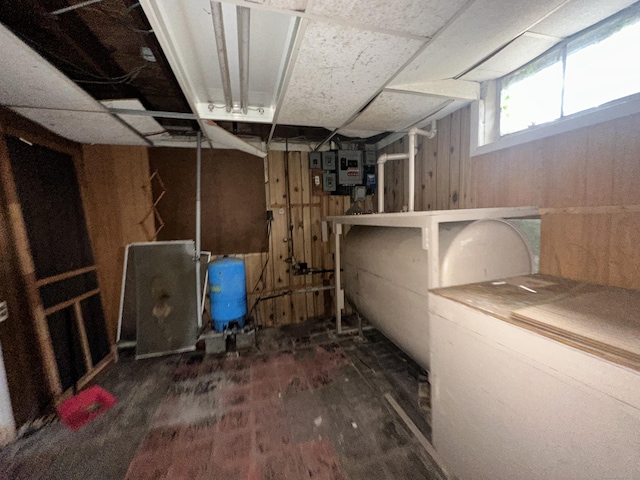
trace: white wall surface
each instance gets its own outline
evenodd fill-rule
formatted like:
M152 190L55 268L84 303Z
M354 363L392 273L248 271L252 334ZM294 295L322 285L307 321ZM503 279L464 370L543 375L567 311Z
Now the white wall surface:
M640 373L582 352L447 299L430 293L431 325L431 373L433 412L433 444L449 468L460 480L541 479L575 480L590 479L640 479Z

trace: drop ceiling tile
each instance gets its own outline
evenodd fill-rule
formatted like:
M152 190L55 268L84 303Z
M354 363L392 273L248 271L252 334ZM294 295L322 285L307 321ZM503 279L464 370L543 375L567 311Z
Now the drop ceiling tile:
M453 21L441 34L437 35L413 62L392 82L391 86L424 81L444 79L455 77L511 41L561 4L564 0L542 0L535 2L527 0L502 1L488 0L476 0Z
M354 121L346 127L350 129L362 130L395 131L404 129L418 122L447 103L447 98L417 94L383 91Z
M449 1L433 0L398 0L394 1L384 0L354 0L350 1L338 0L322 0L312 2L308 12L362 24L365 24L380 28L422 36L431 37L461 8L466 4L468 0L453 0Z
M307 8L307 0L267 0L263 3L274 8L285 10L301 12ZM245 3L261 3L260 0L253 0Z
M504 75L504 73L500 71L493 71L479 67L472 70L466 74L461 78L465 80L479 82L498 78Z
M141 145L147 145L142 139L108 113L78 111L26 108L12 108L19 114L41 125L51 131L70 140L85 144Z
M558 38L525 33L502 50L475 69L468 73L472 73L478 69L482 69L483 75L478 72L468 78L468 74L462 77L464 80L487 80L493 78L497 78L513 71L537 57L559 42Z
M433 120L439 120L446 117L464 106L469 104L471 101L461 100L453 100L442 108L422 121L415 126L419 128L428 130L430 125Z
M582 0L574 0L567 3L555 12L531 28L530 31L561 38L565 38L586 28L612 15L633 4L636 0L610 0L604 1Z
M341 128L338 132L338 134L354 138L368 138L385 132L384 130L380 131L364 130L358 130L347 128Z
M143 135L157 135L166 131L152 116L134 115L117 115L123 120ZM116 100L102 101L101 103L108 108L113 108L135 110L145 111L146 110L140 101L136 99L123 99L121 100Z
M57 108L96 111L104 110L102 106L58 70L19 39L5 27L0 24L0 104L5 105L46 108Z
M420 47L421 41L344 26L312 21L306 30L278 118L280 124L319 126L331 129L340 127L380 89L388 80Z

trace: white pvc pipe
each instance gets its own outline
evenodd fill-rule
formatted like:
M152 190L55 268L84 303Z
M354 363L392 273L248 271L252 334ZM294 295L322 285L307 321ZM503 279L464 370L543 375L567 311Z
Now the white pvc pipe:
M200 272L201 270L201 176L202 154L202 132L198 130L197 137L197 154L196 177L196 223L195 244L196 280L197 304L196 302L197 319L197 323L199 330L202 326L202 310L201 301L202 289Z
M409 159L409 188L408 212L413 212L415 207L415 166L416 144L416 135L424 136L431 139L437 135L436 122L434 119L431 124L431 130L429 131L419 129L414 127L409 130L409 148L407 153L386 154L382 154L378 157L377 164L377 185L378 207L378 213L384 213L384 164L389 160L400 160Z
M409 154L405 153L385 154L387 153L379 155L377 162L378 169L377 176L378 176L377 181L378 210L378 213L384 213L384 164L389 160L403 160L409 158Z

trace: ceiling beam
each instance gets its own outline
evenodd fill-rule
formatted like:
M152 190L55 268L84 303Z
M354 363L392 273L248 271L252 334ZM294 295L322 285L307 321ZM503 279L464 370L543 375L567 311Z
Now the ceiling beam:
M290 36L289 50L287 53L285 62L282 70L281 77L276 96L276 104L273 117L271 130L267 142L267 148L268 148L274 134L277 125L279 113L283 104L285 93L288 87L293 71L298 54L300 50L305 32L309 22L304 19L296 19L292 28L292 32Z
M397 85L385 89L385 91L401 93L417 94L470 101L479 100L480 88L479 82L451 79L433 81L409 84Z

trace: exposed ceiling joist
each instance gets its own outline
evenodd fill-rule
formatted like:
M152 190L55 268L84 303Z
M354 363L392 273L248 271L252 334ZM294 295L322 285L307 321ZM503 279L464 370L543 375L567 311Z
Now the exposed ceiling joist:
M72 125L93 112L109 116L129 132L112 138L121 143L159 142L157 135L169 122L188 131L198 127L207 135L210 145L224 145L264 156L263 142L299 133L304 128L324 145L337 135L374 138L384 132L401 132L414 125L418 126L479 98L479 82L501 77L523 65L568 36L629 6L634 0L542 0L536 3L525 0L351 0L234 0L178 2L174 0L115 0L76 2L60 0L46 6L38 0L16 0L0 13L0 19L93 97L91 105L68 103L61 107L56 81L42 88L49 94L23 99L20 87L5 101L29 115L42 110L42 121L55 129L57 120L47 109L59 111ZM104 100L139 99L135 109L112 105L110 110L95 106L94 99ZM107 129L81 136L99 142L108 141ZM0 90L15 81L9 67L0 76ZM227 61L225 67L215 53L220 45ZM214 20L224 27L217 40ZM80 133L67 129L66 134L78 137ZM239 142L230 133L245 135Z

